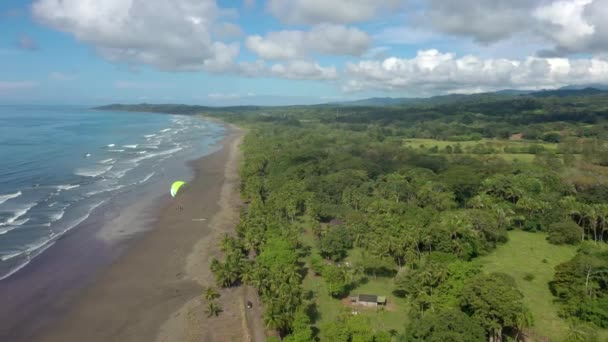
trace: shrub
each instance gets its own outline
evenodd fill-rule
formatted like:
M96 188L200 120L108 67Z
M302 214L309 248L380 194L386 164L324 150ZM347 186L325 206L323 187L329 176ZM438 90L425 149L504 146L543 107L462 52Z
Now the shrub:
M575 244L579 242L583 233L582 228L573 222L562 222L556 223L550 225L548 229L549 235L547 239L550 243L558 245L563 244Z
M523 279L527 281L531 281L535 279L535 275L531 273L526 273L523 278Z

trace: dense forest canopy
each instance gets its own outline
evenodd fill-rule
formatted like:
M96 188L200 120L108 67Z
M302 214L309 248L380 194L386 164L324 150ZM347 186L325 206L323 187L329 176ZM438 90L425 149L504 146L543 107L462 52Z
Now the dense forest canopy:
M246 204L235 236L227 236L221 244L225 257L211 264L219 286L232 287L245 283L256 286L264 302L266 325L285 341L490 341L515 340L598 341L607 339L608 317L608 199L608 97L603 92L526 95L522 96L476 96L473 100L379 107L333 105L260 108L195 109L206 115L235 123L249 130L242 147L245 159L240 171L242 180L241 193ZM575 248L575 257L554 267L552 281L541 283L532 270L520 279L507 269L489 273L482 261L507 244L514 231L526 231L544 237L543 243ZM547 305L556 305L555 329L543 329L545 317L536 317L534 302L522 292L521 285L533 287L547 296ZM366 289L385 291L374 295L390 296L388 305L369 310L358 308L348 299ZM174 112L165 107L140 109ZM542 259L546 268L553 261Z

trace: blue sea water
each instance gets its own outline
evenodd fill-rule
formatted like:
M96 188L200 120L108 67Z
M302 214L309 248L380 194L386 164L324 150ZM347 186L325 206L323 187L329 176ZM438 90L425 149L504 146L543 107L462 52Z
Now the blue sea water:
M208 153L224 135L224 127L216 123L192 117L158 114L97 111L81 107L37 106L0 106L0 281L22 268L48 248L59 238L86 220L92 211L119 195L153 183L167 176L163 173L170 166Z

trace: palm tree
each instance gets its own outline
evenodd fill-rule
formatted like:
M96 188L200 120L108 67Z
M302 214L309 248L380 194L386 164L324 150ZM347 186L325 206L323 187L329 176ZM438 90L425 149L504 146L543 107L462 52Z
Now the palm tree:
M206 312L208 317L216 316L217 317L223 311L221 307L214 301L210 301L209 303L208 301Z

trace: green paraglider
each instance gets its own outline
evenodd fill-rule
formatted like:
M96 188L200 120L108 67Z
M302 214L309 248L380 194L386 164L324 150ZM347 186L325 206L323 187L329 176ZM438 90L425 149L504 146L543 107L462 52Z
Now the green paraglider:
M176 181L172 184L171 189L171 196L174 197L176 196L178 192L186 183L183 181Z

